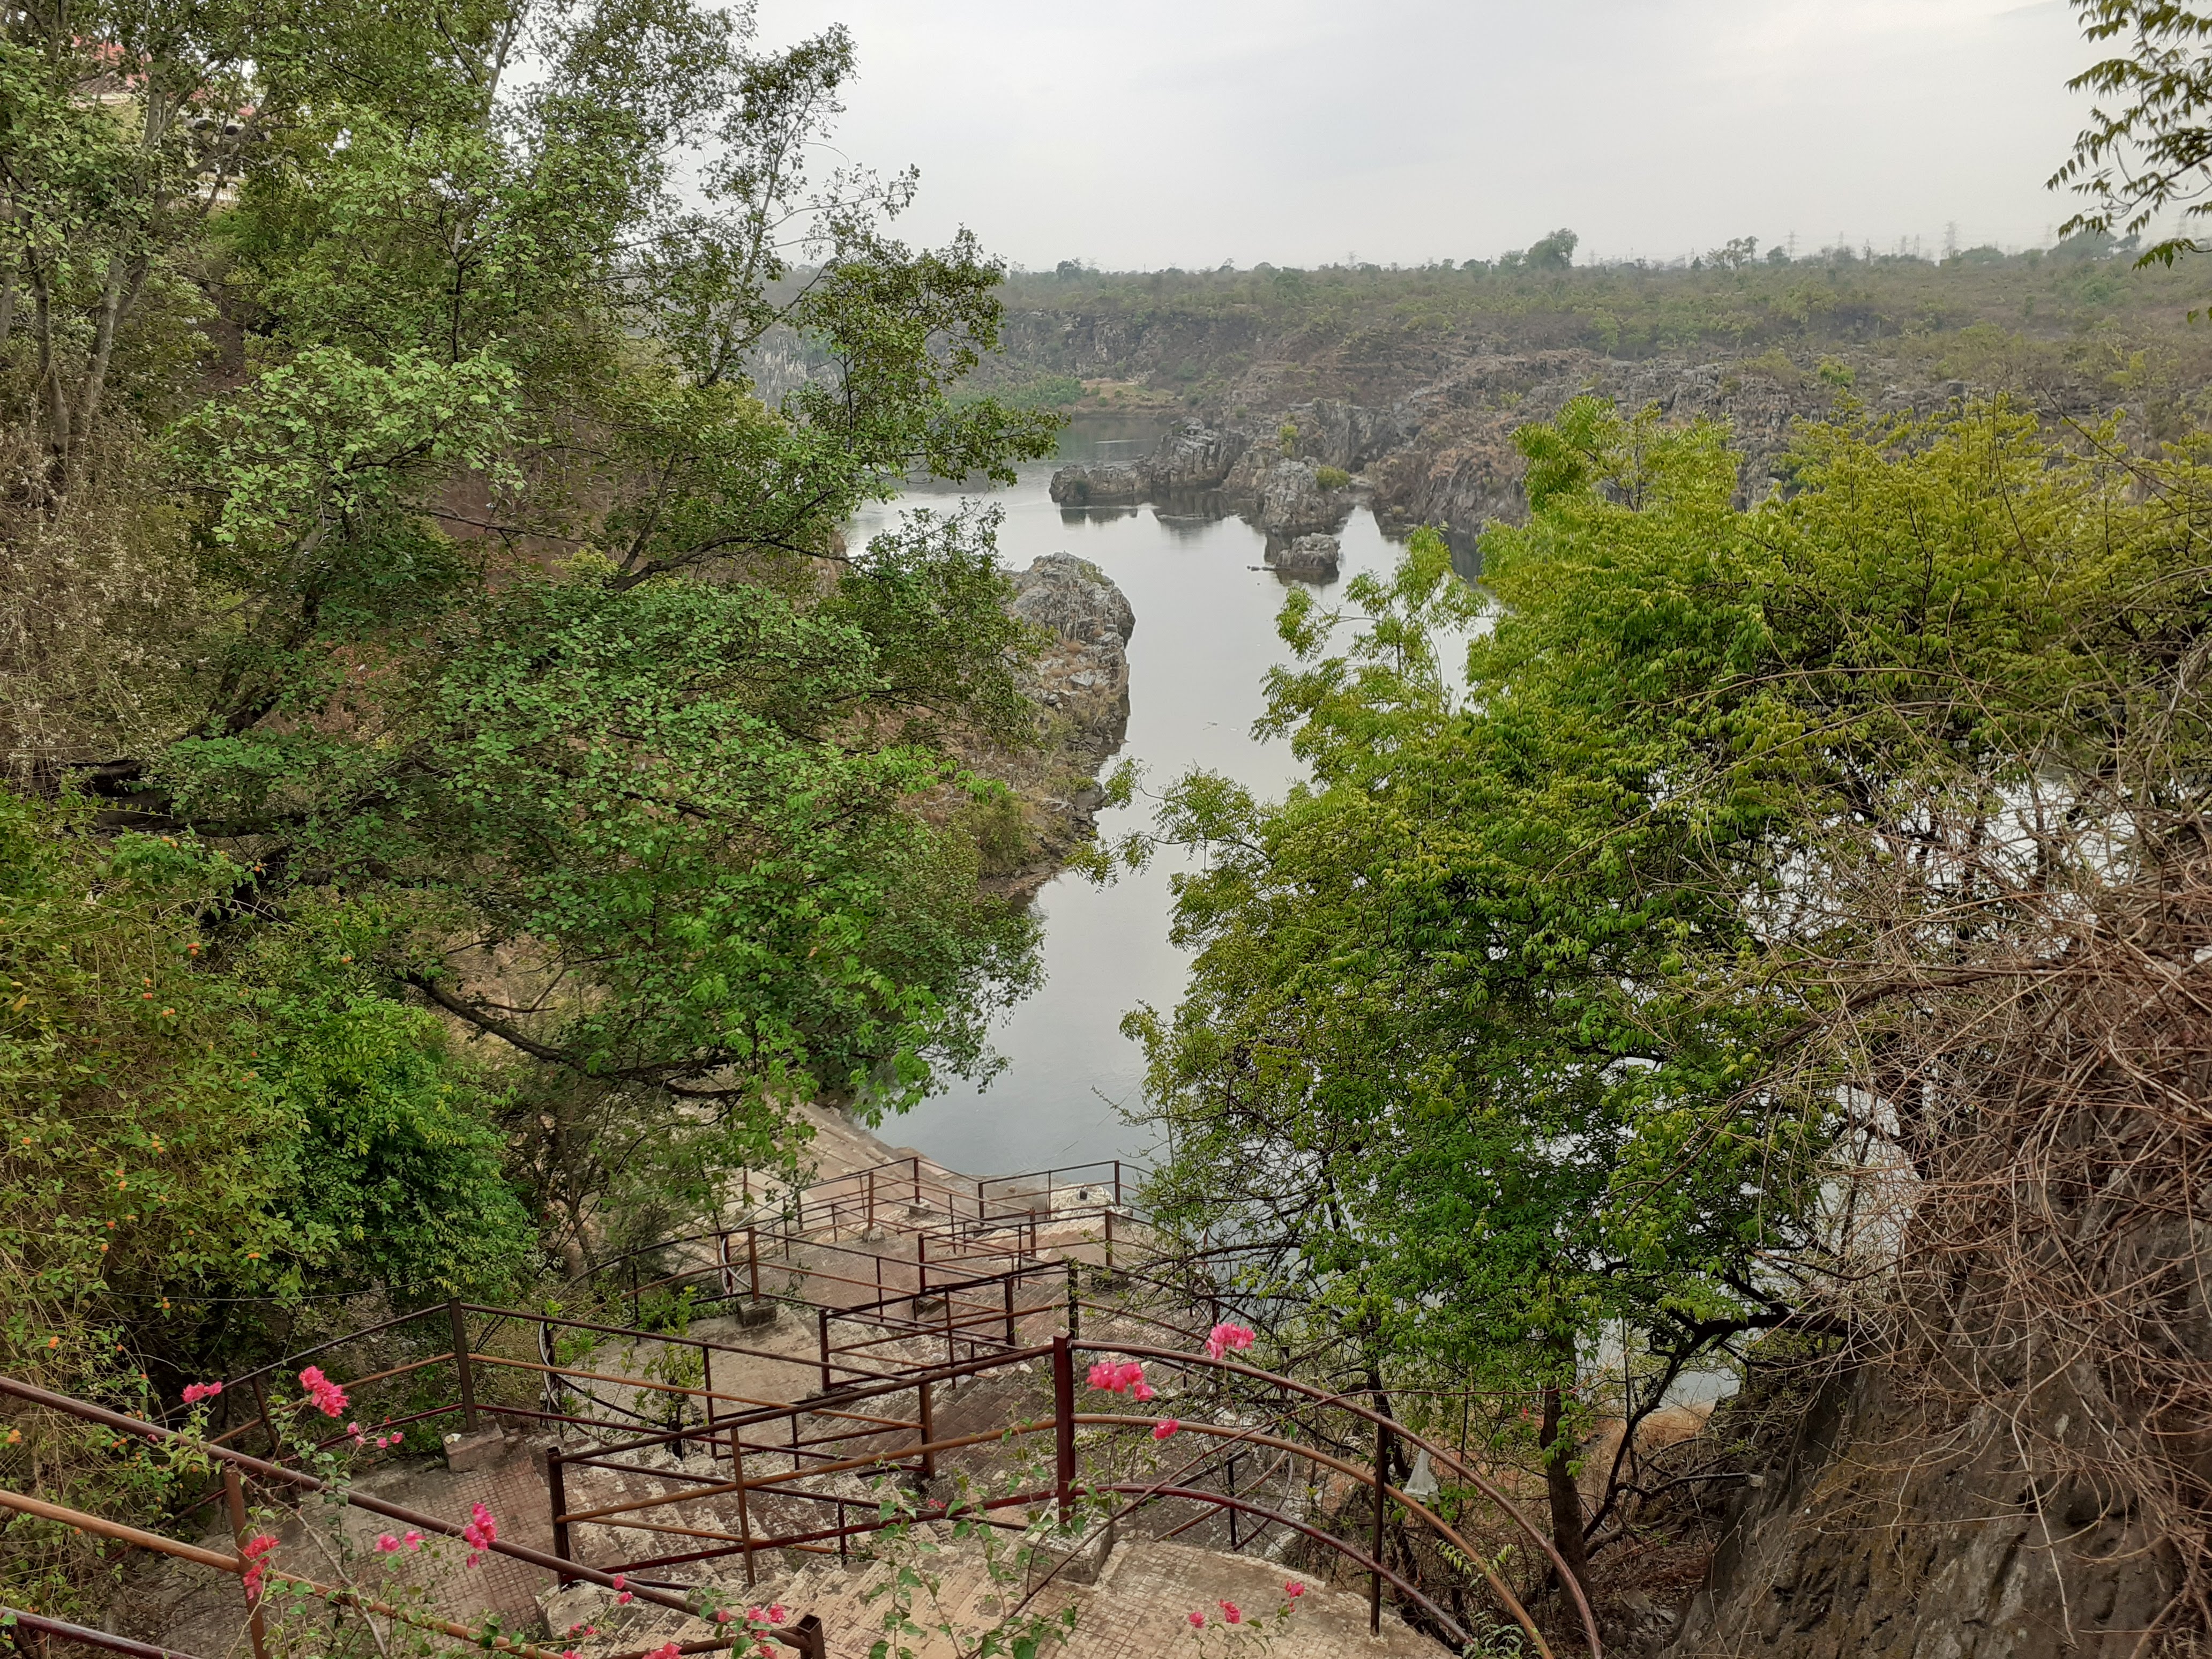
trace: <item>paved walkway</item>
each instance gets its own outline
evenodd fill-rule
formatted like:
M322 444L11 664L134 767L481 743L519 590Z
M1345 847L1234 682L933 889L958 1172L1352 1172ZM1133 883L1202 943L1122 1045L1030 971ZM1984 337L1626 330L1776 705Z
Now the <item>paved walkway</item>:
M1220 1601L1231 1601L1247 1617L1247 1646L1278 1659L1326 1659L1352 1653L1385 1659L1439 1659L1448 1650L1413 1631L1386 1607L1380 1638L1369 1636L1365 1596L1334 1588L1262 1560L1142 1540L1125 1541L1115 1550L1096 1584L1044 1589L1030 1607L1048 1612L1072 1605L1077 1616L1074 1636L1055 1652L1064 1659L1132 1659L1196 1651L1188 1614L1199 1610L1224 1635ZM750 1591L731 1587L764 1605L779 1601L823 1619L831 1659L864 1659L882 1632L886 1604L880 1592L893 1570L884 1563L857 1562L848 1567L828 1562L761 1579ZM665 1642L704 1640L712 1627L664 1613L635 1617L637 1608L614 1609L605 1592L578 1589L548 1607L561 1629L586 1623L600 1632L576 1650L585 1659ZM971 1643L993 1624L990 1580L978 1565L952 1558L938 1603ZM1268 1623L1291 1579L1307 1585L1287 1622ZM955 1648L942 1636L912 1643L920 1659L951 1659Z

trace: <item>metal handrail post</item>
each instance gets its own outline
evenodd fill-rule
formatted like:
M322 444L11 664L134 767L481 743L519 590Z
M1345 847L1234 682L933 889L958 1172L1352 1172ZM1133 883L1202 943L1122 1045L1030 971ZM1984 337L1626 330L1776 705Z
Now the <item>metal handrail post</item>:
M546 1479L553 1553L566 1562L574 1559L569 1525L566 1520L567 1506L562 1451L558 1445L548 1449L546 1461ZM565 1589L574 1581L565 1574L556 1574L556 1588Z
M241 1480L235 1464L224 1462L223 1475L225 1501L239 1557L239 1571L248 1608L248 1627L254 1659L266 1659L265 1627L258 1595L244 1586L248 1525Z
M1369 1591L1370 1636L1380 1636L1382 1582L1380 1565L1382 1557L1387 1496L1387 1460L1389 1446L1388 1431L1379 1420L1375 1426L1374 1510L1370 1557L1377 1565L1377 1569L1370 1572Z
M1069 1337L1058 1335L1053 1340L1053 1372L1055 1443L1055 1491L1060 1522L1064 1527L1072 1520L1076 1470L1075 1443L1075 1392L1073 1351Z
M921 1454L921 1472L924 1481L934 1478L936 1472L935 1453L932 1448L934 1439L932 1384L926 1380L917 1385L919 1428L923 1449Z
M452 1334L453 1356L456 1366L462 1412L464 1432L474 1435L478 1427L465 1317L458 1298L449 1298L448 1310Z

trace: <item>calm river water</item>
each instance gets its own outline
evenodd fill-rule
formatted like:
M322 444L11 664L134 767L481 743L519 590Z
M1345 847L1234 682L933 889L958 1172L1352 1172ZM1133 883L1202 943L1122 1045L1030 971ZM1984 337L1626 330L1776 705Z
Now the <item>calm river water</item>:
M1048 883L1036 901L1045 922L1045 984L997 1027L994 1043L1011 1063L981 1091L963 1081L878 1130L887 1140L914 1146L953 1169L977 1173L1014 1172L1117 1157L1145 1161L1149 1135L1121 1115L1142 1099L1142 1052L1117 1030L1122 1015L1142 1002L1168 1012L1181 996L1188 958L1168 942L1173 857L1165 857L1105 889L1067 875ZM1286 584L1262 563L1263 538L1239 519L1179 517L1147 506L1115 516L1064 514L1048 497L1053 462L1024 467L1014 487L988 492L1005 514L998 543L1002 564L1018 571L1040 554L1063 550L1094 562L1120 586L1133 607L1129 726L1121 756L1140 761L1154 789L1194 763L1228 774L1263 795L1279 795L1301 769L1284 742L1257 743L1249 732L1262 710L1264 672L1289 656L1273 629ZM1091 423L1063 434L1062 459L1130 459L1151 448L1158 427ZM1363 506L1343 530L1342 576L1393 566L1398 553ZM914 507L949 508L963 491L920 489L859 519L854 528L865 538ZM1121 834L1148 821L1151 808L1141 795L1129 810L1101 815L1102 834Z

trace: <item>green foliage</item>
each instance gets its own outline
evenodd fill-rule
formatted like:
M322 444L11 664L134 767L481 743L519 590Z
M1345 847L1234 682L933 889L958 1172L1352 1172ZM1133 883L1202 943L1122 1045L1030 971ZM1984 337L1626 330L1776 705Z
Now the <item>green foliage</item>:
M1578 234L1571 229L1561 228L1552 232L1531 246L1524 256L1528 268L1540 271L1563 270L1571 267L1574 251L1579 241Z
M1008 854L1001 808L981 836L941 820L946 799L994 799L957 757L1039 736L1016 678L1036 640L1009 615L988 513L916 515L860 548L842 538L854 509L922 476L1001 478L1052 447L1066 377L1001 399L969 388L999 329L1000 266L964 234L932 250L893 237L913 177L818 164L855 52L843 29L766 50L749 14L678 0L596 0L544 13L504 0L445 0L399 14L338 0L170 11L131 3L98 14L19 13L0 21L0 158L12 183L0 257L0 398L15 491L0 507L0 665L13 792L0 799L6 857L0 1079L10 1088L0 1249L16 1293L0 1300L10 1364L83 1389L148 1373L161 1389L258 1340L260 1322L215 1297L488 1293L713 1207L732 1170L794 1162L793 1102L828 1093L878 1113L918 1098L947 1070L987 1073L989 1020L1036 979L1036 920L979 889L981 860Z
M1333 466L1322 465L1316 468L1316 480L1321 489L1332 491L1343 489L1350 485L1351 475L1342 469Z
M1491 628L1468 647L1466 692L1455 693L1438 650L1480 608L1434 535L1415 536L1394 579L1358 578L1346 595L1360 631L1332 655L1341 618L1296 595L1281 625L1302 665L1273 675L1263 731L1288 734L1313 780L1271 804L1215 775L1191 774L1168 791L1160 834L1208 854L1177 886L1176 939L1197 952L1185 1002L1132 1017L1172 1153L1151 1188L1157 1215L1180 1233L1245 1245L1249 1285L1341 1343L1347 1368L1443 1366L1484 1388L1571 1382L1609 1331L1658 1377L1795 1312L1788 1263L1826 1259L1820 1194L1838 1124L1834 1079L1789 1073L1790 1042L1832 995L1819 966L1853 944L1856 885L1885 847L1985 822L1990 799L2032 776L2110 777L2112 744L2156 701L2135 665L2185 634L2203 586L2186 550L2203 480L2192 457L2160 463L2149 496L2095 444L2074 452L1999 404L1899 427L1812 427L1799 440L1796 495L1739 512L1724 432L1581 401L1524 433L1532 521L1485 538Z
M2168 213L2176 214L2180 228L2142 250L2136 264L2172 266L2179 257L2206 246L2192 228L2212 210L2203 174L2212 154L2212 133L2201 115L2212 94L2212 15L2169 0L2073 0L2087 37L2092 43L2126 40L2129 50L2100 60L2067 82L2070 91L2090 91L2115 103L2093 110L2089 125L2078 135L2073 153L2047 182L2086 199L2087 205L2060 228L2061 252L2095 258L2132 249L2140 235Z
M1054 1611L1030 1607L1025 1582L1042 1571L1048 1548L1069 1547L1101 1520L1086 1504L1064 1526L1050 1507L1036 1508L1024 1527L1011 1534L992 1520L991 1505L1046 1485L1042 1461L1012 1446L1012 1465L984 1480L955 1470L952 1497L927 1514L902 1485L885 1479L872 1483L882 1524L870 1544L882 1578L864 1593L866 1601L883 1604L877 1620L883 1633L870 1644L869 1659L912 1659L941 1643L959 1659L1036 1659L1062 1649L1076 1629L1078 1612L1070 1605ZM981 1566L989 1589L981 1601L954 1601L945 1595L950 1567L964 1556Z
M1071 374L1040 372L1023 376L999 380L987 388L963 386L955 388L951 394L955 404L988 397L1006 409L1022 410L1060 410L1079 403L1085 394L1081 381Z
M1009 792L1002 789L991 793L963 810L959 816L959 826L975 838L981 869L986 875L1006 875L1019 868L1035 852L1035 842L1024 821L1019 799Z
M402 1296L494 1289L517 1269L528 1243L527 1219L502 1181L488 1096L451 1056L437 1022L381 994L343 961L335 928L306 926L259 937L236 962L220 917L246 872L192 838L128 836L109 845L92 837L81 808L42 806L0 792L0 845L7 854L0 955L10 996L0 1007L0 1070L9 1098L0 1240L15 1289L6 1339L15 1364L86 1366L87 1330L111 1292L176 1316L151 1322L149 1357L188 1361L198 1298L258 1290L280 1297L318 1284L384 1285Z
M1737 268L1620 261L1536 271L1523 256L1459 268L1362 269L1341 265L1301 271L1095 274L1066 283L1018 275L1005 284L1011 306L1112 321L1130 350L1095 371L1131 376L1146 372L1139 343L1172 337L1183 369L1223 376L1255 334L1279 338L1310 374L1300 394L1356 400L1370 394L1344 367L1342 349L1471 351L1500 339L1528 350L1581 346L1632 359L1681 353L1751 354L1777 344L1802 362L1846 347L1916 359L1939 352L1946 337L1979 321L2063 346L2089 347L2100 331L2156 337L2169 349L2195 350L2182 323L2198 293L2186 271L2136 268L2128 258L2052 259L2045 250L1942 264L1905 254L1826 248L1792 258L1778 246Z

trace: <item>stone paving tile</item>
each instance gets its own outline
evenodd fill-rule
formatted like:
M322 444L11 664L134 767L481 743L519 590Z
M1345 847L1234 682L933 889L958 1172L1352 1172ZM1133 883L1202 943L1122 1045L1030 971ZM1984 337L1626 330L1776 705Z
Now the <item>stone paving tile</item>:
M1193 1651L1188 1613L1199 1609L1218 1625L1221 1601L1233 1601L1249 1618L1266 1619L1282 1601L1287 1577L1308 1584L1291 1620L1265 1646L1272 1659L1327 1659L1346 1654L1375 1655L1376 1659L1438 1659L1447 1650L1410 1629L1386 1607L1380 1637L1370 1637L1365 1598L1285 1571L1268 1561L1147 1540L1128 1540L1117 1547L1097 1584L1043 1593L1033 1607L1077 1608L1077 1629L1058 1659L1140 1659ZM728 1593L764 1604L777 1601L823 1619L830 1659L864 1659L882 1632L884 1601L869 1597L890 1576L886 1565L860 1562L846 1568L826 1563L761 1578L749 1591L738 1581ZM559 1620L597 1626L603 1639L577 1650L586 1658L669 1641L703 1640L710 1627L667 1613L637 1618L634 1607L613 1620L604 1591L571 1590L551 1611ZM948 1572L941 1606L957 1623L977 1632L992 1622L983 1606L993 1587L978 1566ZM940 1637L916 1648L922 1659L949 1659L954 1649Z

